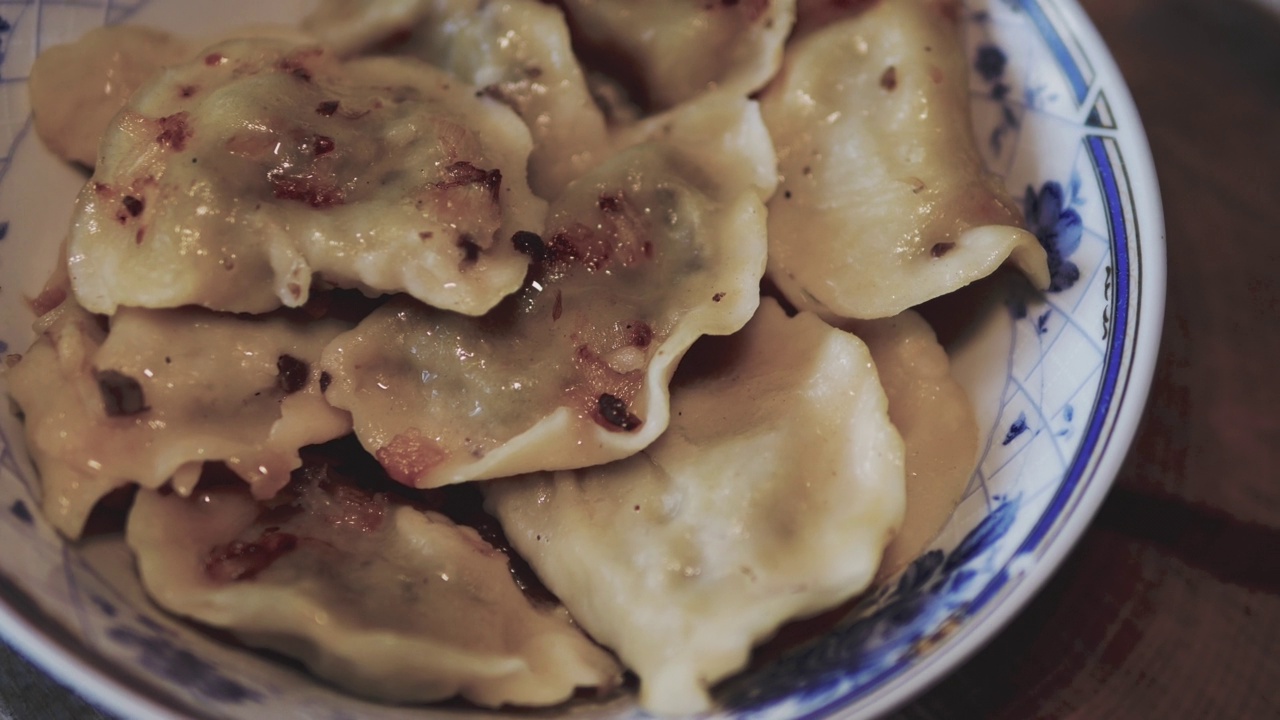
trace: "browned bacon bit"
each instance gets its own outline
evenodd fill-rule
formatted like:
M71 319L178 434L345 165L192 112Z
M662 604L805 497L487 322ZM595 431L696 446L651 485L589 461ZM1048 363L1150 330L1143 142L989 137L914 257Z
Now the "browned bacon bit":
M615 249L606 233L593 231L590 227L576 223L570 227L554 234L547 248L547 261L557 265L579 264L593 271L598 271L610 264L614 256Z
M335 100L321 102L317 105L315 112L320 115L326 117L331 117L336 113L340 105L340 101Z
M718 303L722 301L726 294L723 292L717 292L712 296L712 301Z
M332 375L326 371L321 373L319 380L319 386L322 393L326 392L332 381Z
M647 323L640 321L625 324L628 332L628 340L629 344L635 347L644 348L650 345L655 335L653 328Z
M495 169L486 171L466 161L459 161L448 166L445 170L445 179L435 184L437 188L447 189L469 185L478 184L487 189L493 201L498 202L502 178L501 170Z
M552 316L553 322L559 320L563 312L563 297L561 289L557 289L552 311Z
M536 233L530 231L522 230L513 234L512 241L515 248L518 252L528 255L536 262L543 262L547 257L547 248L541 237Z
M345 195L341 188L335 186L318 184L313 178L307 177L300 178L271 175L275 198L302 201L314 208L321 209L343 204L345 200Z
M142 388L138 381L124 374L114 370L94 372L104 405L105 412L108 417L124 417L142 413L150 409L146 404Z
M417 479L448 459L449 453L432 438L424 435L417 428L412 428L397 435L373 454L391 478L400 483L412 487Z
M373 493L365 489L349 484L350 480L339 479L321 479L318 488L329 496L328 500L325 504L321 516L329 524L366 533L373 533L382 525L386 511L386 496Z
M139 228L135 234L135 244L140 245L143 243L145 235L145 228Z
M132 217L136 217L140 215L144 208L144 202L140 199L133 196L125 196L121 202L126 212Z
M178 152L185 149L186 143L193 133L187 123L190 114L184 111L158 119L161 132L156 138L156 142Z
M320 55L323 51L317 49L306 49L281 59L277 63L277 68L282 71L290 74L296 78L305 82L310 82L312 79L312 74L310 70L304 62L305 58Z
M940 242L933 245L930 252L933 258L941 258L953 249L955 246L955 242Z
M897 76L896 67L891 65L885 69L880 78L880 86L887 91L892 91L896 89L898 83Z
M412 28L400 28L389 34L375 45L373 50L378 53L390 53L406 43L413 38L413 32Z
M296 548L298 544L298 536L273 529L266 529L258 539L252 542L236 541L214 547L206 557L204 571L207 577L214 582L223 583L251 580L272 565L276 560Z
M67 298L67 288L56 285L44 288L36 297L30 299L27 304L37 317L42 316L61 305Z
M204 59L205 64L209 66L214 66L222 63L225 59L225 57L217 53L209 53Z
M939 10L943 17L954 24L960 23L960 8L958 3L954 0L944 0L940 5Z
M615 396L608 393L602 393L598 399L598 411L601 418L610 425L625 431L629 431L637 429L643 423L638 417L628 412L628 408L626 402Z
M472 236L464 233L457 241L457 245L463 252L463 262L469 264L473 264L479 259L482 249L474 240Z
M335 149L335 143L331 137L319 135L315 137L313 145L314 155L318 157L325 155L331 152Z
M304 361L287 354L278 356L277 365L278 374L276 383L279 389L287 395L295 393L303 389L308 381L310 370L308 363Z
M611 213L617 213L622 211L622 199L620 194L615 194L601 193L598 198L597 204L600 210Z

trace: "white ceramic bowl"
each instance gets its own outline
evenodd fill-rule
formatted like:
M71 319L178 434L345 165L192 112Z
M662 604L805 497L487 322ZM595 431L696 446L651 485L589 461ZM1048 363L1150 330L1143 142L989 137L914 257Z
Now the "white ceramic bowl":
M1129 94L1100 39L1073 0L968 0L965 18L976 125L987 163L1025 203L1032 227L1051 252L1058 287L1041 297L1012 296L983 315L976 331L954 349L957 372L977 404L984 440L980 466L959 508L933 547L897 577L874 588L839 628L755 671L725 683L716 694L726 717L870 717L886 712L937 680L980 647L1022 607L1051 574L1091 519L1113 480L1135 431L1153 370L1162 318L1165 274L1162 217L1148 148ZM366 703L323 687L296 670L202 635L151 607L138 587L128 552L117 539L67 545L37 516L36 483L15 418L0 417L0 621L3 637L57 677L106 708L124 716L262 718L407 718L486 714L455 709L393 708ZM0 3L0 247L0 352L21 352L29 342L31 314L22 300L37 293L53 261L81 175L50 158L32 133L24 79L39 48L73 40L93 26L127 20L205 35L249 21L296 19L309 3L304 0L197 2L193 0L29 0ZM577 716L618 717L640 714L626 699L575 710Z

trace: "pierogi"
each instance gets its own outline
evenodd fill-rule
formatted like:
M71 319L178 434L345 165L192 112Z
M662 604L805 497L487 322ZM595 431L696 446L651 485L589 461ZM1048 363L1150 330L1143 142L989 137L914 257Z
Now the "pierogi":
M592 101L587 80L572 50L569 30L561 10L538 0L419 0L407 3L403 0L327 0L303 23L321 39L335 43L349 53L380 47L424 60L481 89L484 94L510 106L525 122L535 142L528 165L530 187L541 197L554 200L569 182L607 157L608 138L604 114Z
M44 514L67 537L78 537L96 502L115 489L135 484L154 489L171 482L188 492L205 461L223 461L251 487L255 496L267 499L288 483L291 471L300 466L299 448L343 436L351 431L351 416L325 402L320 390L320 350L349 325L331 319L301 323L282 318L248 318L193 309L169 310L124 309L112 318L108 334L98 319L68 299L40 319L41 336L7 375L11 394L24 413L29 449L42 476Z
M868 3L801 37L788 48L783 68L761 97L763 115L778 152L780 185L769 204L770 278L794 306L832 317L869 319L888 317L989 275L1007 260L1024 271L1039 289L1048 287L1047 255L1035 236L1021 227L1021 213L995 177L986 171L975 145L969 116L968 71L958 29L958 4L952 0L893 0Z
M672 389L672 422L666 433L639 454L610 465L492 482L483 486L488 506L501 521L513 545L592 636L610 648L641 678L641 703L657 713L695 713L710 709L707 686L745 666L753 644L772 635L782 622L830 608L864 589L873 579L885 545L901 523L904 506L903 442L889 419L888 404L867 347L853 335L833 329L809 313L789 319L775 301L766 298L752 322L729 342L714 347L710 369Z
M610 688L621 680L618 664L577 630L562 609L533 606L513 580L506 556L483 540L474 529L457 525L439 513L418 509L385 493L373 493L325 463L307 465L290 486L264 506L239 487L212 487L191 498L141 491L128 518L127 541L137 554L141 581L159 604L172 612L230 631L250 645L272 649L299 659L318 675L359 694L397 702L432 701L457 695L484 706L553 704L567 699L577 687Z
M76 296L89 311L111 315L120 306L163 308L192 304L229 312L262 312L305 304L314 279L376 293L405 292L440 308L481 315L521 285L528 263L509 243L515 232L541 229L547 208L529 189L524 175L531 144L527 129L509 109L440 70L406 58L368 58L341 64L326 48L269 39L231 41L211 47L196 61L171 67L136 92L105 135L96 172L79 196L69 242L70 271Z

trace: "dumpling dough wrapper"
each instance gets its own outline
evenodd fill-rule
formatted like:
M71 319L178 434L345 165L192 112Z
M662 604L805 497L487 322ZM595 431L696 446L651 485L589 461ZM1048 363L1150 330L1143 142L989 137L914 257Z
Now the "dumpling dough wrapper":
M642 706L659 713L690 713L709 710L708 686L745 666L753 645L771 636L782 622L831 608L866 588L874 577L884 549L902 522L904 503L904 443L888 418L886 399L865 344L808 313L789 320L773 299L765 299L753 321L738 335L694 349L709 367L673 387L671 425L663 436L639 455L604 466L485 482L486 507L499 518L512 545L592 636L611 649L640 677Z

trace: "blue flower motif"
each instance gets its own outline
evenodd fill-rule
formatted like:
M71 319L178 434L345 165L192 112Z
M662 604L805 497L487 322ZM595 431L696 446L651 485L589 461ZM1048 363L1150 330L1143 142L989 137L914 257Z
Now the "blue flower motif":
M34 519L30 511L26 505L22 500L15 500L10 508L11 514L24 523L29 525L33 523Z
M1007 446L1028 430L1027 419L1025 413L1020 413L1017 419L1011 425L1002 442L1002 446Z
M983 79L988 83L993 82L1003 75L1007 64L1007 57L1003 50L996 46L987 44L979 48L975 61L975 68Z
M1065 195L1062 185L1054 180L1043 184L1038 194L1030 185L1026 188L1025 207L1028 226L1038 239L1048 255L1048 265L1051 278L1049 292L1060 292L1070 288L1079 280L1080 271L1077 265L1068 259L1078 249L1083 233L1083 223L1079 214L1065 202Z
M890 591L864 600L859 607L863 616L824 635L811 644L786 655L769 667L729 682L717 695L727 710L746 714L763 713L772 705L789 700L811 701L835 691L845 694L885 676L894 674L913 654L964 619L979 581L990 582L1003 571L988 566L983 558L1012 528L1021 503L1015 499L1002 502L948 554L936 549L921 555L906 569Z

